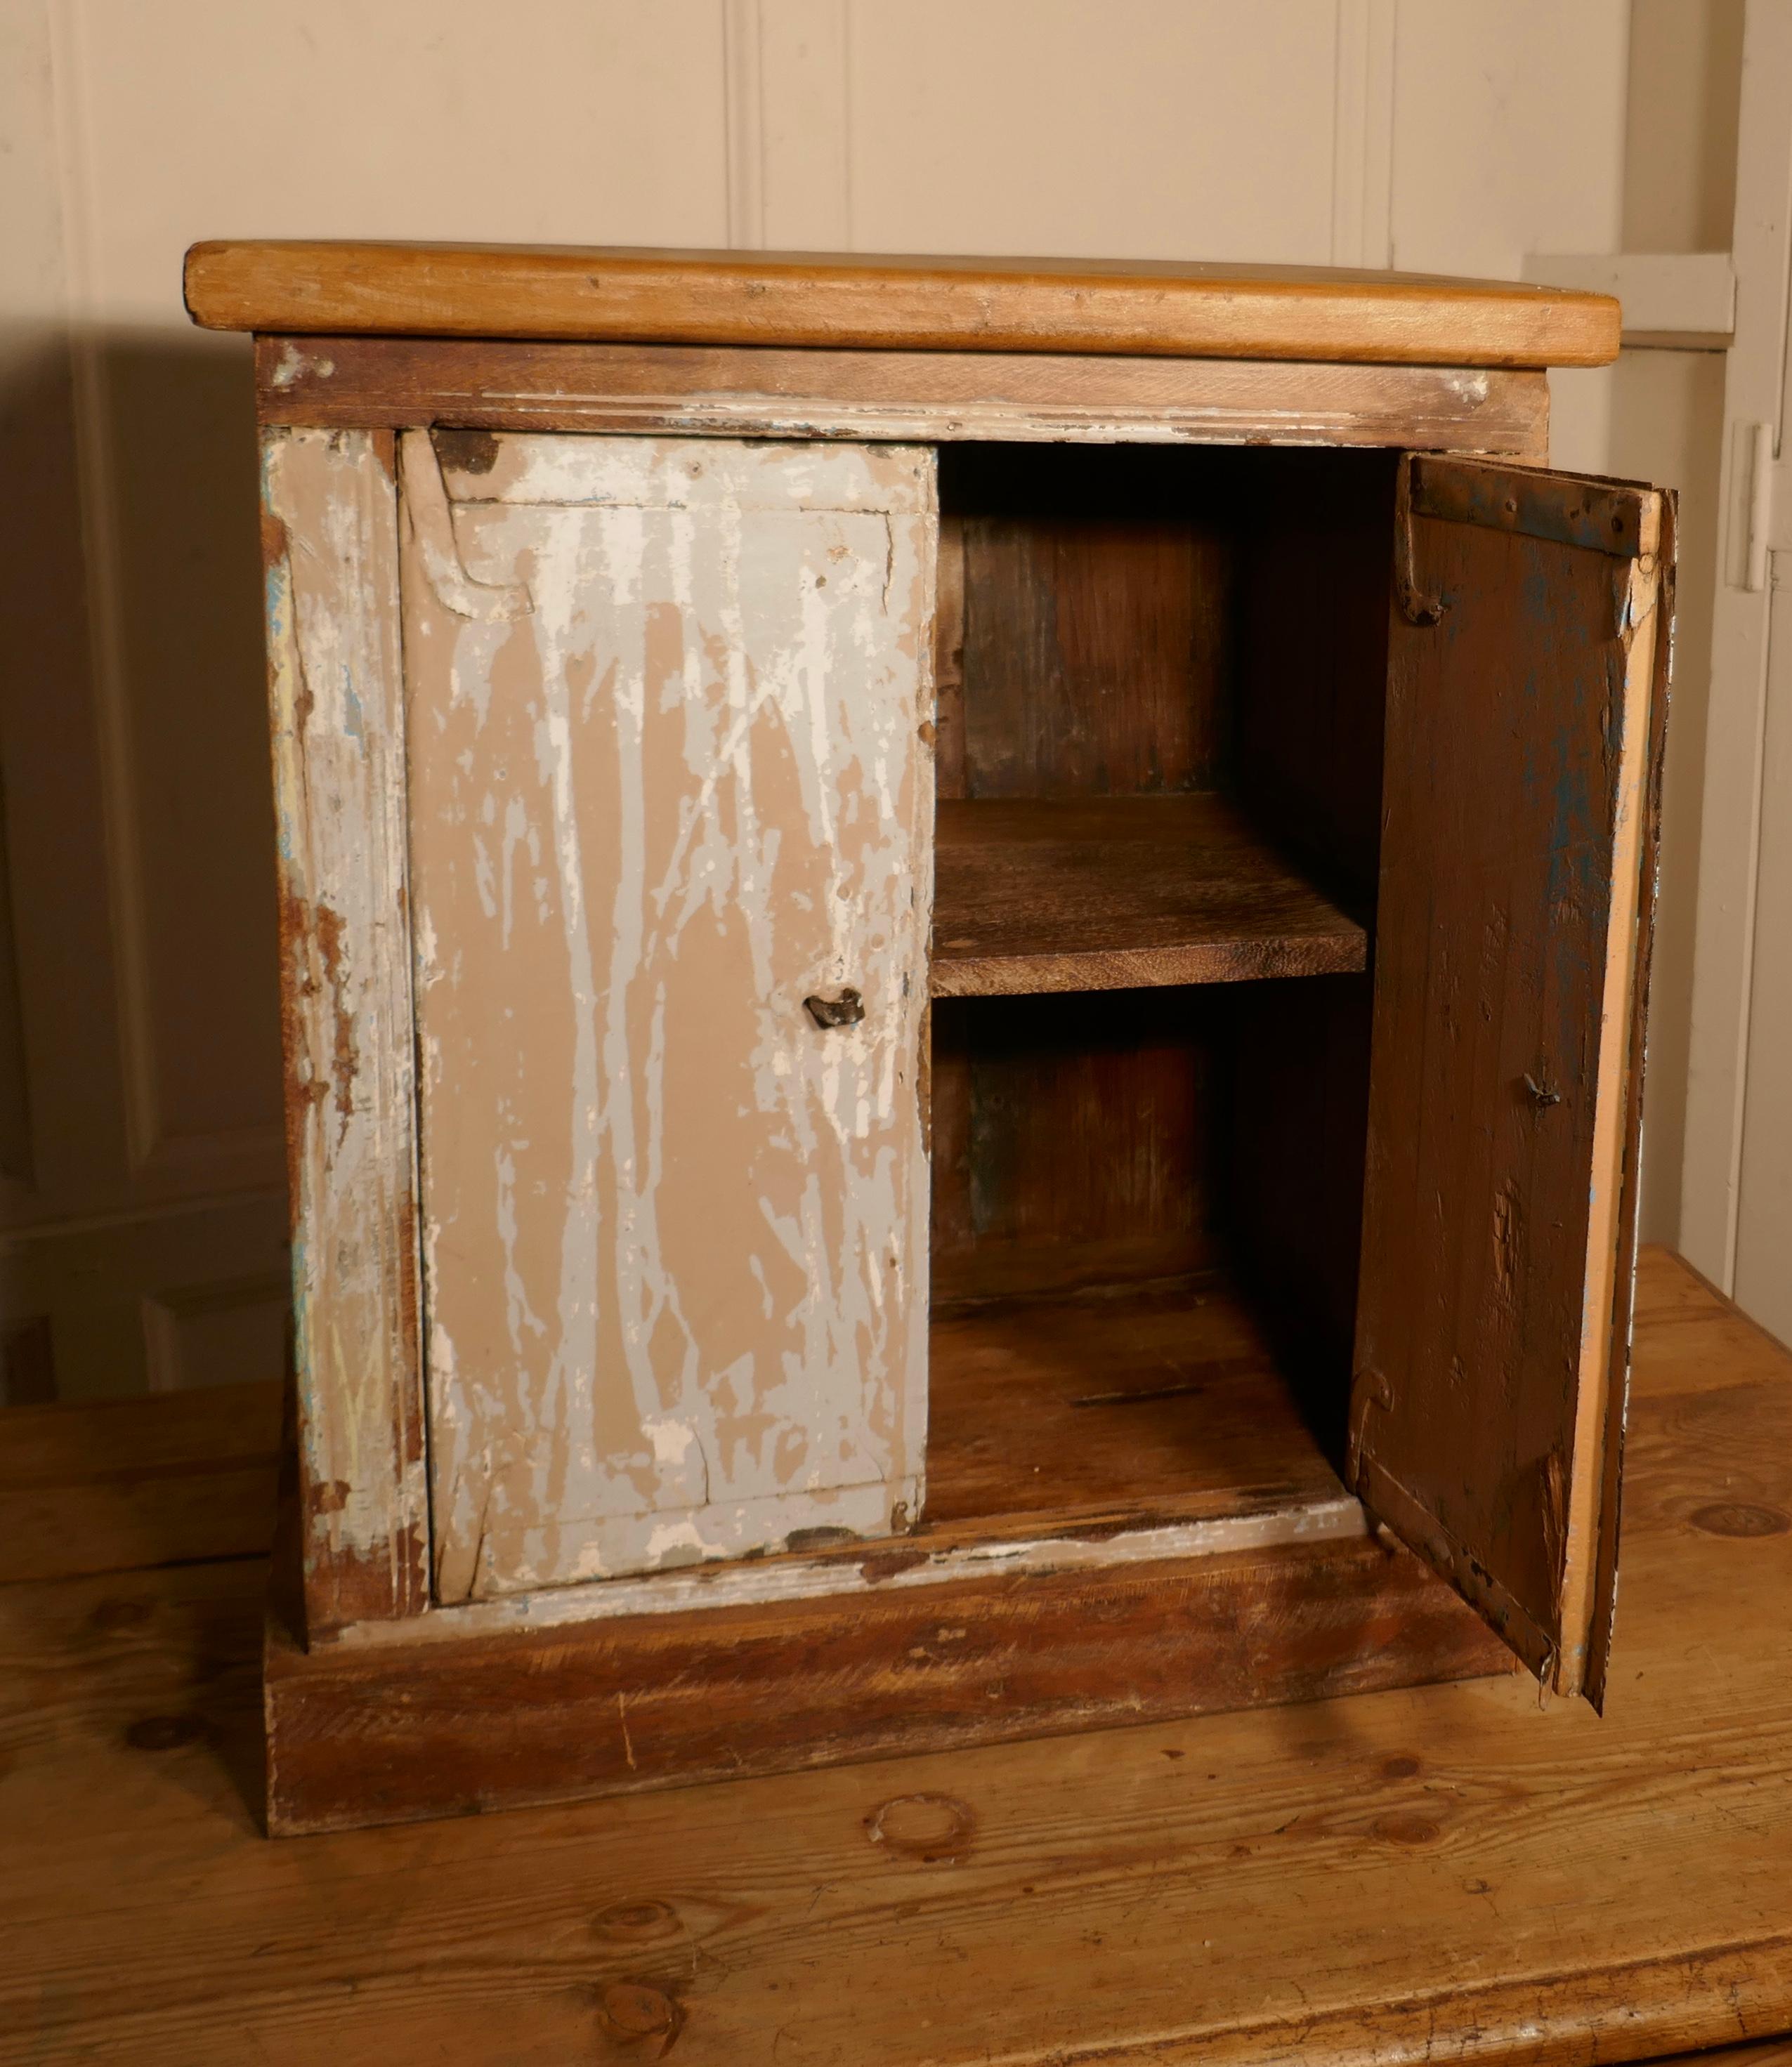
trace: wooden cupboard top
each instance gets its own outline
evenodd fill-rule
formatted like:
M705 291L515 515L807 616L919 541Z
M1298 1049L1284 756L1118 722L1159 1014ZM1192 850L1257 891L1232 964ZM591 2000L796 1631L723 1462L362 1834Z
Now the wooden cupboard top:
M1196 262L831 254L305 241L229 241L194 245L185 265L186 305L201 327L274 333L347 334L1130 355L1514 368L1604 364L1617 355L1620 306L1611 297L1526 285L1336 270Z

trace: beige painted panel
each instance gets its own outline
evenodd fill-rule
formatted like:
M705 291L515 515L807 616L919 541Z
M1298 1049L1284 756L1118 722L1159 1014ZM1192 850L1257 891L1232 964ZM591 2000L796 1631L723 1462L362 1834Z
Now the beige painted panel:
M404 590L420 1058L425 1295L437 1598L446 1602L738 1554L823 1529L881 1534L918 1511L924 1423L927 1195L917 1077L931 882L932 769L919 729L932 717L926 651L936 532L932 454L910 449L525 435L445 438L447 486L426 432L404 437ZM862 1021L823 1029L804 1003L860 992Z

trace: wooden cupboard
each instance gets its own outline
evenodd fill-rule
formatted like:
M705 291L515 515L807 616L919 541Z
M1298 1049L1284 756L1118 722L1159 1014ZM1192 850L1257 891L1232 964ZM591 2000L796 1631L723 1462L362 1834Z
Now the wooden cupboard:
M234 244L189 254L197 319L258 331L296 1257L295 1486L267 1657L271 1825L314 1829L1527 1666L1559 1692L1603 1697L1614 1599L1651 891L1672 591L1672 501L1650 488L1548 472L1545 367L1612 355L1615 305L1540 289L1241 269Z

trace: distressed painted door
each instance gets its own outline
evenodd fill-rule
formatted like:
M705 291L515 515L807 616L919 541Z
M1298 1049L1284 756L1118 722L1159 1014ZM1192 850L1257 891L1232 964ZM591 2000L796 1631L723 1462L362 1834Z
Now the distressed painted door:
M937 530L932 453L916 449L615 437L416 432L401 442L402 582L420 1087L422 1232L436 1590L448 1602L900 1528L919 1509L924 1426L927 1190L918 1082L931 887L929 627Z
M1642 1042L1672 554L1672 506L1656 490L1489 465L1423 457L1403 463L1390 664L1364 1242L1352 1417L1351 1480L1371 1509L1479 1607L1534 1671L1562 1691L1602 1697L1615 1577L1619 1468L1627 1369Z

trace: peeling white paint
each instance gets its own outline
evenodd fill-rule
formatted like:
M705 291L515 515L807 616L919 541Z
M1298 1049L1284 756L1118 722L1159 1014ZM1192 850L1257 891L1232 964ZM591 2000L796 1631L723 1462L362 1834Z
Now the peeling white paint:
M339 1612L338 1585L361 1605L383 1588L396 1614L412 1612L427 1511L422 1476L422 1399L408 1317L414 1285L412 1018L406 911L402 714L396 615L396 490L374 433L274 429L263 438L263 507L285 544L269 566L266 602L271 688L293 1183L295 1352L308 1516L305 1544L308 1612L322 1628Z
M1017 1578L1224 1555L1299 1545L1363 1540L1371 1532L1370 1519L1357 1499L1338 1495L1232 1515L1145 1528L1096 1537L1026 1537L929 1549L924 1537L915 1541L916 1561L888 1571L853 1553L713 1564L583 1586L471 1602L438 1610L404 1631L372 1623L345 1632L343 1641L374 1645L394 1637L452 1639L520 1628L538 1629L652 1614L865 1596L996 1577ZM667 1529L666 1541L695 1546L697 1534Z
M441 612L440 521L409 525L405 577L429 1333L454 1345L429 1371L444 1598L565 1583L774 1545L808 1527L884 1534L895 1506L918 1510L924 1408L926 1190L916 1079L930 881L931 771L912 720L929 695L925 640L936 530L930 453L506 436L486 473L455 476L454 546L488 593L528 597L527 614ZM863 1022L823 1032L802 1001L851 984L866 999ZM440 491L426 437L406 437L404 481ZM511 884L522 855L536 867L526 899Z

